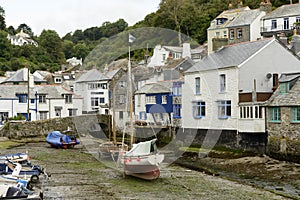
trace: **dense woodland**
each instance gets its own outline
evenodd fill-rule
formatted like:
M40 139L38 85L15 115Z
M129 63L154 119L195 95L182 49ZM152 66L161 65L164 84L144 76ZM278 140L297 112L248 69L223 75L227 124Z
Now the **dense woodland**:
M31 71L40 70L47 70L53 72L59 70L68 58L75 57L84 59L89 53L93 49L99 44L106 39L125 30L144 27L160 27L178 31L189 36L201 44L207 41L206 30L209 26L211 20L213 19L224 10L228 9L229 1L236 5L238 0L161 0L157 12L149 14L141 21L130 27L124 19L120 19L115 22L104 22L98 27L93 27L83 30L74 30L74 32L67 34L61 38L55 30L43 30L40 35L35 35L28 24L21 24L17 27L7 26L5 20L5 10L0 6L0 76L9 70L17 70L26 66L30 67ZM8 34L14 35L22 30L30 35L34 40L38 42L38 47L31 45L15 46L10 44L10 42L7 38ZM299 3L299 0L271 0L274 9L284 4ZM244 0L242 5L247 6L253 9L259 7L261 0Z

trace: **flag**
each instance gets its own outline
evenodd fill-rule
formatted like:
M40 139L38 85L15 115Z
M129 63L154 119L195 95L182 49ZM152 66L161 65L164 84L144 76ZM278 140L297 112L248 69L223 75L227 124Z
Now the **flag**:
M134 42L136 39L133 35L129 34L129 42L130 44Z

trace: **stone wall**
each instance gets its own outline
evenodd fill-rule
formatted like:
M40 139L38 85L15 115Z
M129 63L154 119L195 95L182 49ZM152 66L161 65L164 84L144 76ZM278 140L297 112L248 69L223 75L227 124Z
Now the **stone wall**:
M47 136L48 133L56 130L63 131L68 129L69 126L72 130L76 130L78 134L85 134L85 131L89 131L93 124L99 124L103 127L108 128L107 123L108 125L110 119L109 115L83 115L81 116L70 117L64 118L58 118L45 120L33 121L29 122L23 121L9 121L1 128L0 133L0 137L6 137L14 139L18 139L24 137L40 137Z
M281 122L276 123L272 122L268 122L267 127L268 125L268 141L267 154L278 159L286 160L300 163L300 123L291 123L290 112L291 114L290 107L281 107Z

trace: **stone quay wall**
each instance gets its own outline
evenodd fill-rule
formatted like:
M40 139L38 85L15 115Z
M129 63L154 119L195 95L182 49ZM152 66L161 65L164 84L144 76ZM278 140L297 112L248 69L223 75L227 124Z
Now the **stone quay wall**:
M17 139L29 137L40 137L47 136L48 133L56 130L61 131L67 130L69 126L73 130L74 130L79 134L83 134L86 132L79 132L82 131L88 131L93 124L98 124L102 126L106 127L109 122L110 115L84 115L80 116L61 118L57 118L44 120L32 121L28 122L24 121L10 121L6 122L4 126L0 130L0 137L7 137L11 139Z

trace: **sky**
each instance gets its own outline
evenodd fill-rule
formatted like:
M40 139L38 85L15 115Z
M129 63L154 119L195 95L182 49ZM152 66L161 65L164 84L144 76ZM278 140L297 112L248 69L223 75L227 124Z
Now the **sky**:
M43 29L48 30L54 30L62 37L69 32L73 32L78 29L84 30L91 27L97 26L101 26L103 22L107 21L114 22L121 18L123 18L130 26L135 24L137 22L143 20L146 15L151 13L157 11L160 1L161 0L56 0L52 1L38 0L0 0L0 5L5 11L6 27L11 25L16 29L20 24L25 23L31 28L35 35L40 35Z

